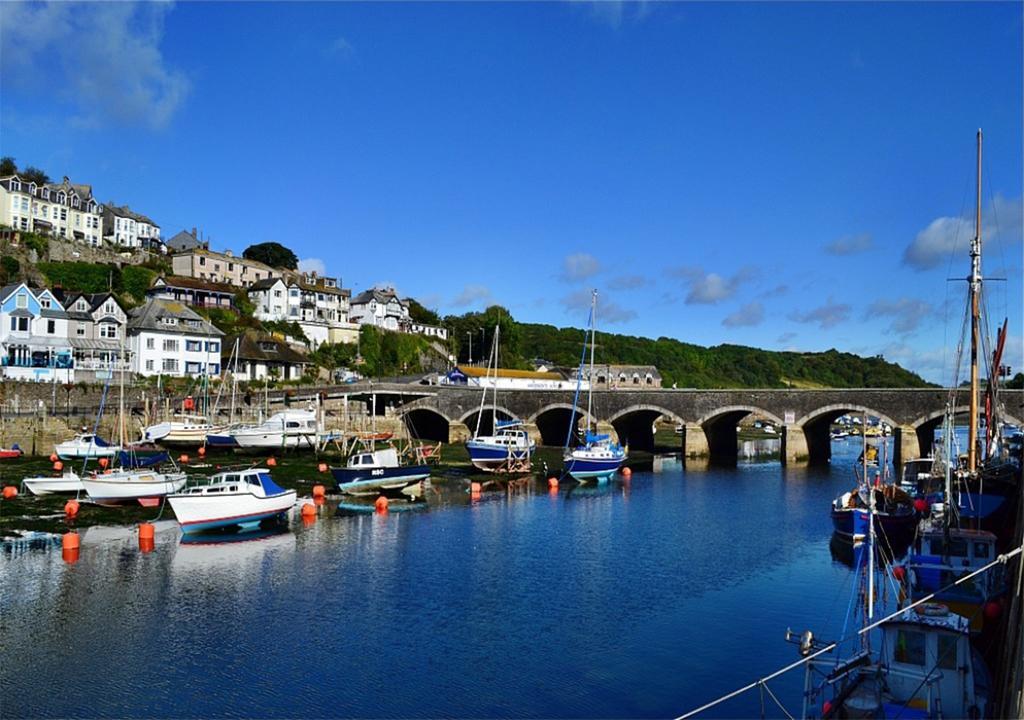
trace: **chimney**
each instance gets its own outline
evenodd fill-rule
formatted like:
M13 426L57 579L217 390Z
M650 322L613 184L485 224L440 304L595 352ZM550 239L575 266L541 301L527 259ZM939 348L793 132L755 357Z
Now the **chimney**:
M191 236L192 234L193 239L197 239L197 228L194 226L191 231Z

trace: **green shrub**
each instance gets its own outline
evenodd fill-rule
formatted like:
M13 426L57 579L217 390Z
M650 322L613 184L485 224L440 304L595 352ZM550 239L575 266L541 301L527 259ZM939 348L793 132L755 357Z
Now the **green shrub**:
M48 256L49 246L49 240L42 236L32 233L24 233L22 236L22 241L25 247L36 251L40 259Z
M0 275L3 283L8 283L16 281L20 272L20 264L18 260L11 256L3 256L0 260Z
M106 292L108 289L119 292L122 288L121 270L114 265L96 264L81 262L41 262L35 265L46 278L50 287L59 286L67 290L89 293Z
M156 275L155 271L145 267L137 266L125 266L121 271L121 285L124 292L141 301L145 296L146 292L151 285Z

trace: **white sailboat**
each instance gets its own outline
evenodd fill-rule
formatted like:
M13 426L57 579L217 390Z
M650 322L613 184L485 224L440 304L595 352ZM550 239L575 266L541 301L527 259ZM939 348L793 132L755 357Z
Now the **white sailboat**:
M302 447L315 448L321 428L316 412L308 410L286 410L275 414L259 425L247 426L234 430L231 434L240 449L261 449L272 450L276 448L297 448Z

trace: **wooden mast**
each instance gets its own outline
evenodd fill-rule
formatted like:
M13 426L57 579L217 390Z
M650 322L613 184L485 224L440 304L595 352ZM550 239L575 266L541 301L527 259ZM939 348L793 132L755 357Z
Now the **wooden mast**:
M971 243L970 253L971 261L971 274L969 278L969 295L971 311L970 392L968 440L968 471L972 473L976 471L978 462L977 451L979 400L979 369L978 358L980 339L981 249L982 241L981 212L982 192L981 188L982 132L980 128L977 133L977 171L976 220L975 235Z

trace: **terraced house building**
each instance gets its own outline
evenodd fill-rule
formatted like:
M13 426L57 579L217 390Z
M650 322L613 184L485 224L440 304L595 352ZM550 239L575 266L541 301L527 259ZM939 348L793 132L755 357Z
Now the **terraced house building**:
M11 379L66 383L74 381L74 361L68 337L68 313L51 290L31 288L23 282L0 288L0 375L6 379Z
M176 253L171 256L173 274L248 288L255 283L268 278L281 277L283 272L257 261L235 256L229 251L220 253L197 247L185 252Z
M146 216L135 212L124 206L119 207L111 203L107 203L102 209L104 232L104 239L110 244L122 247L136 249L140 248L151 249L160 249L162 245L160 237L160 226Z
M165 375L179 377L204 375L217 378L221 372L221 340L224 333L181 302L160 298L151 298L142 306L130 311L128 323L128 342L133 372L147 376Z
M31 232L58 237L94 246L100 246L104 236L101 208L94 198L91 185L72 184L66 175L61 183L48 183L40 185L16 175L0 178L0 223L16 230Z

